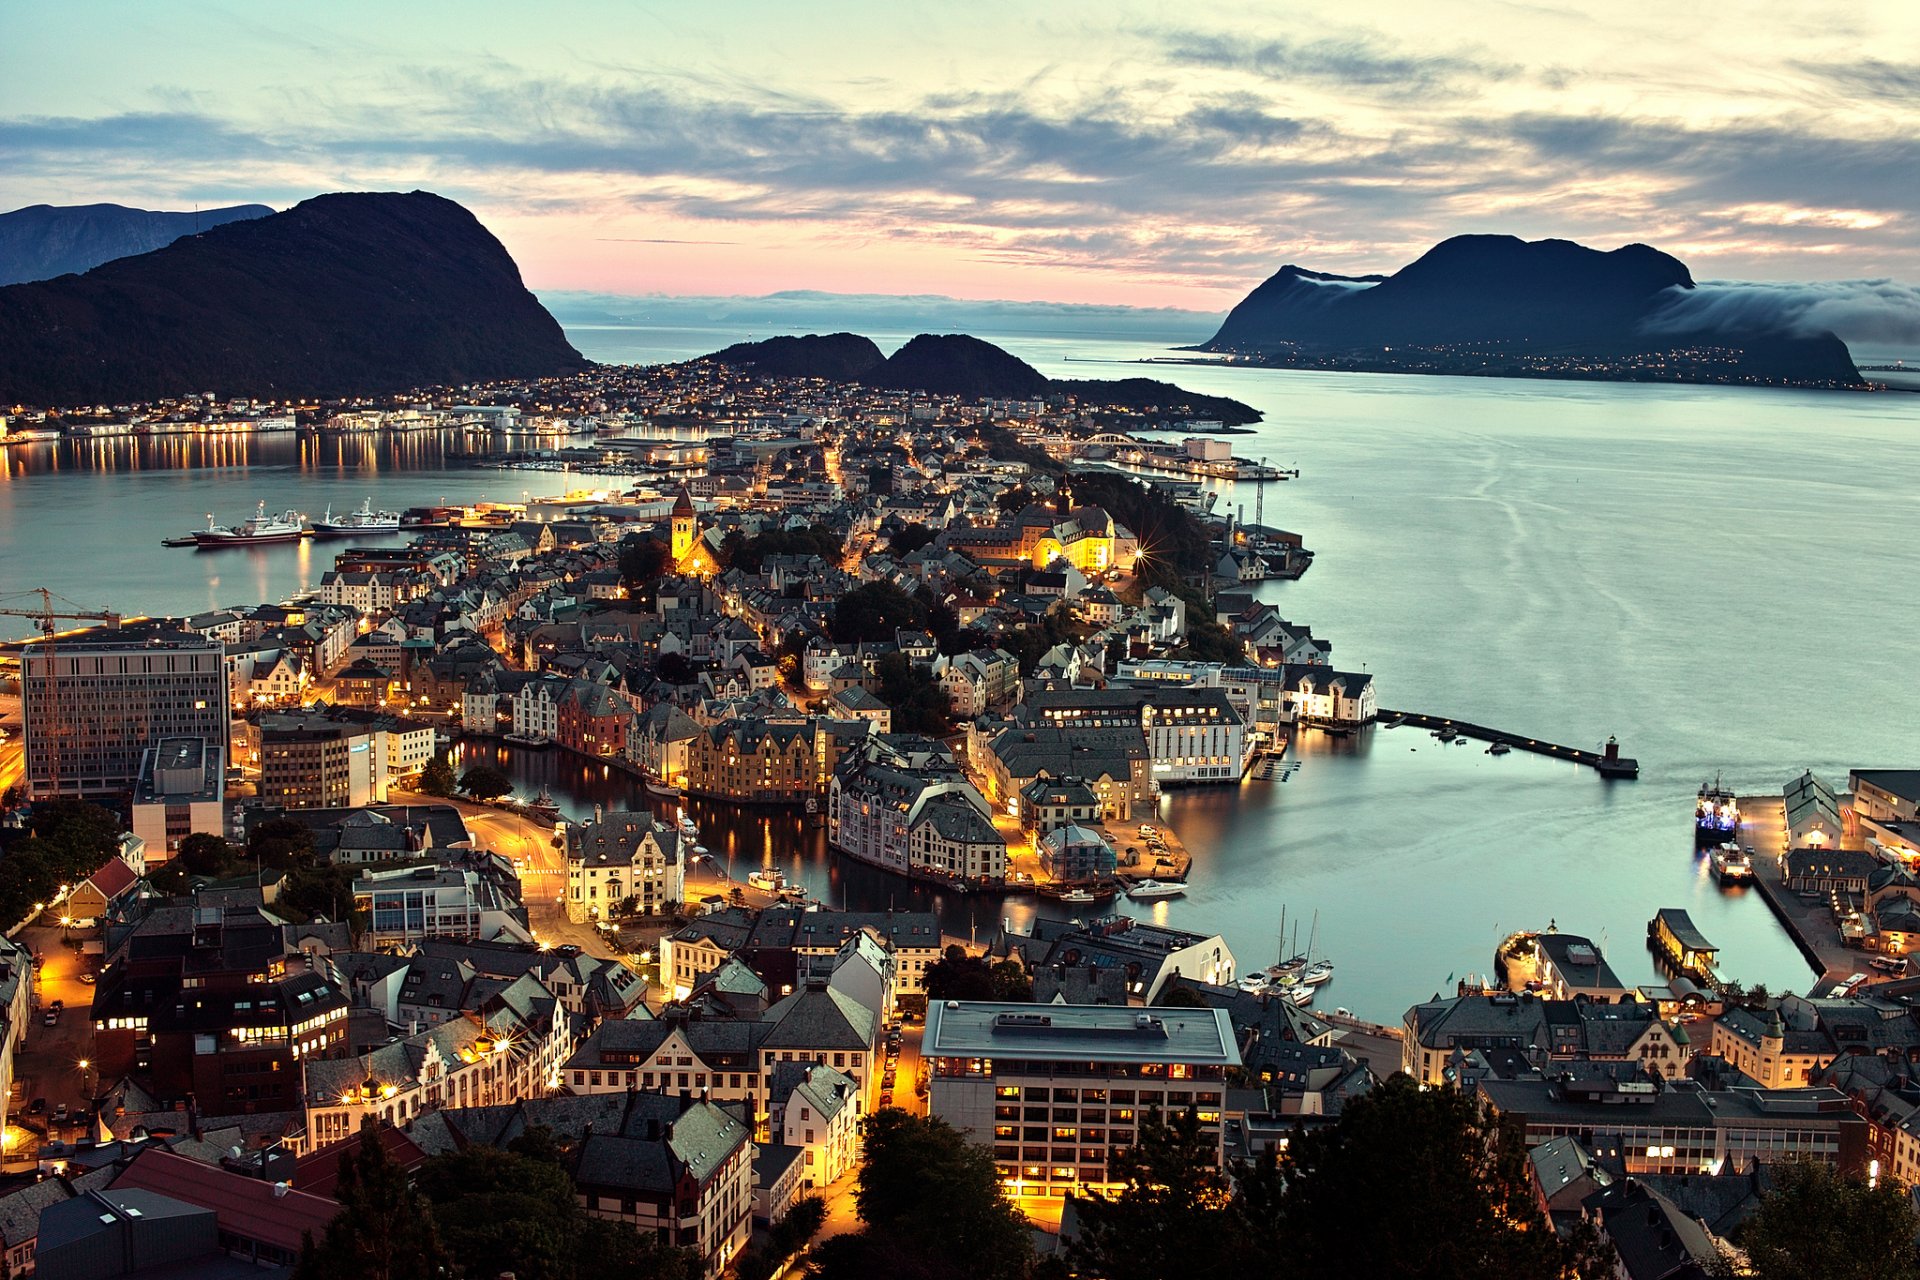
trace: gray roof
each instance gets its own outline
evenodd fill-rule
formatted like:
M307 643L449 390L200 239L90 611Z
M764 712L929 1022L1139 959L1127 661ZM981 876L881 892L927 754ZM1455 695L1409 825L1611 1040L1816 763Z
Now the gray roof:
M1112 1006L1038 1005L1020 1003L937 1001L929 1004L922 1052L928 1057L1017 1058L1032 1060L1182 1063L1201 1065L1238 1066L1241 1061L1233 1029L1224 1011L1212 1009L1162 1008L1151 1010Z
M761 1045L762 1049L787 1048L813 1050L864 1050L873 1047L879 1014L835 988L812 986L801 989L767 1009L763 1020L771 1026Z

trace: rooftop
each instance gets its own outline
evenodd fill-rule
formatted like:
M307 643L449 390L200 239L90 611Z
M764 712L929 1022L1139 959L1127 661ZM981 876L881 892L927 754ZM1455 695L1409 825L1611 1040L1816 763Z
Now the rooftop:
M1180 1063L1235 1066L1241 1061L1231 1024L1224 1010L1172 1008L1150 1010L1106 1005L1081 1006L1020 1003L935 1001L928 1008L922 1053L931 1057L1013 1057L1039 1060Z

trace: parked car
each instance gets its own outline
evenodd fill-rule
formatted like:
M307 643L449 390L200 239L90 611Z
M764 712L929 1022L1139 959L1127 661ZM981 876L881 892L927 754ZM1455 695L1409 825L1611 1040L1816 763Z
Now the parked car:
M36 1115L44 1113L47 1109L47 1100L43 1097L33 1098L27 1110L27 1114L32 1115Z
M69 1106L65 1101L56 1105L53 1115L53 1123L57 1125L65 1122L68 1116L69 1110Z
M81 973L80 980L83 984L90 985L94 985L97 981L97 975L91 971Z
M59 1018L60 1010L56 1007L48 1009L45 1013L43 1019L43 1025L50 1027L57 1025Z

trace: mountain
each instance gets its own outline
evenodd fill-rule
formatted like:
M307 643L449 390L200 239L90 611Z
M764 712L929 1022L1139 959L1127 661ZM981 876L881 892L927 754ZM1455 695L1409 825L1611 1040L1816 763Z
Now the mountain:
M268 205L250 204L191 212L150 211L113 204L58 206L39 204L0 214L0 285L42 280L85 271L110 260L150 252L183 237L234 221L266 217L274 212Z
M925 391L931 394L1029 400L1046 394L1049 380L1032 366L991 343L963 334L920 334L909 341L861 381L878 388Z
M270 398L374 393L509 377L532 377L577 371L588 365L521 281L517 267L502 245L464 207L429 192L325 194L268 217L230 223L143 255L115 260L81 275L0 288L0 402L54 405L141 400L202 391Z
M1220 420L1225 426L1259 422L1259 412L1236 400L1189 392L1171 384L1146 378L1053 380L995 344L965 334L918 335L886 359L870 339L849 333L826 335L786 336L732 346L703 358L775 376L813 377L861 383L874 387L981 398L1034 399L1056 394L1071 395L1082 402L1173 416Z
M1228 316L1205 350L1255 355L1277 363L1393 367L1439 372L1492 372L1560 376L1672 378L1711 381L1783 381L1857 384L1861 381L1843 344L1830 333L1797 333L1783 327L1681 331L1649 322L1678 295L1696 288L1687 266L1671 256L1639 243L1604 252L1564 240L1523 241L1509 236L1470 235L1448 239L1390 276L1337 276L1288 265L1255 289Z
M884 362L885 356L871 338L843 332L823 335L779 336L761 341L736 344L705 358L735 367L749 367L763 375L781 377L815 377L838 381L857 381Z

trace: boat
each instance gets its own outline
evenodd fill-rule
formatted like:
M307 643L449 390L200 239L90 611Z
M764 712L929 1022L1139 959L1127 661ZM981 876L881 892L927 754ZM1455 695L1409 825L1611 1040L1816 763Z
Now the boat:
M544 749L553 746L553 740L542 735L513 733L504 735L504 741L515 746L530 749Z
M557 821L561 813L560 807L544 786L536 798L526 806L530 815Z
M1334 965L1332 961L1323 959L1311 962L1299 972L1299 980L1301 984L1309 986L1321 985L1331 980L1334 972Z
M779 893L785 888L784 874L777 869L761 868L749 873L748 884L752 887L770 892Z
M1717 776L1712 784L1703 783L1697 793L1695 821L1696 845L1721 845L1737 833L1740 819L1736 798L1732 792L1724 787Z
M368 497L359 509L334 517L329 504L321 519L313 522L315 534L345 534L397 532L401 527L402 516L398 511L373 511Z
M1057 901L1068 904L1090 904L1098 900L1095 894L1083 888L1075 888L1062 891L1057 895Z
M1284 993L1284 997L1296 1006L1305 1007L1310 1005L1315 996L1315 989L1310 985L1302 984Z
M646 792L654 797L664 799L680 799L683 795L682 790L678 787L649 778L644 780L643 785Z
M298 541L308 534L297 511L287 510L276 516L268 516L263 499L258 503L255 515L236 526L218 526L213 523L213 517L209 512L207 528L194 532L195 544L202 547L215 547L241 545L262 545Z
M1511 751L1511 746L1507 743L1503 741L1496 741L1487 747L1486 754L1494 756L1504 755Z
M699 833L698 827L690 817L682 814L678 820L678 824L682 832L691 837L697 837Z
M1137 901L1175 896L1186 893L1185 882L1161 881L1145 879L1134 883L1126 892L1129 898Z
M198 537L196 533L188 533L186 534L163 538L161 544L165 547L181 547L198 545Z
M1724 843L1714 848L1710 856L1710 863L1714 873L1722 884L1743 883L1753 879L1755 874L1751 858L1741 847L1733 843Z
M1456 730L1450 726L1434 732L1433 736L1443 743L1451 743L1460 736Z
M1238 990L1251 993L1260 993L1268 990L1269 985L1264 973L1257 973L1241 979L1237 982Z

